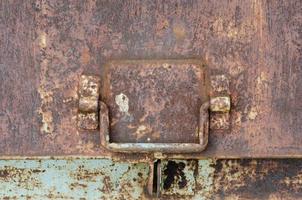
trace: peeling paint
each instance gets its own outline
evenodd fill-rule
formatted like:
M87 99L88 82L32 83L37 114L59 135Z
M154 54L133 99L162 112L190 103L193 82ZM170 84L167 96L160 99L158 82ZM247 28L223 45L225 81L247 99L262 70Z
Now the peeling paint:
M140 125L136 130L135 134L136 134L138 139L145 136L147 133L152 132L152 129L149 129L151 128L144 125ZM152 139L148 138L147 137L147 141L149 141Z
M253 120L256 119L256 118L258 114L257 108L256 107L252 107L249 112L248 115L249 119Z
M38 93L40 94L41 101L41 105L39 109L38 108L38 112L42 117L42 124L40 128L41 133L51 134L54 130L53 119L53 115L49 108L53 101L53 92L47 89L47 78L48 60L44 58L43 57L40 66L41 70L40 75L40 85L38 89ZM40 51L43 52L47 46L47 35L44 31L40 31L38 39L39 47L40 47Z
M72 159L70 158L63 159L24 160L0 160L0 199L81 199L85 200L114 199L143 199L141 200L154 199L147 194L146 188L148 181L150 163L140 163L118 162L107 159L85 158ZM159 199L166 200L181 200L186 199L190 200L227 199L253 200L268 199L274 200L291 199L302 199L302 189L301 174L302 164L301 160L296 159L288 160L216 160L208 159L206 160L191 161L179 160L163 160L162 179L163 188Z
M123 113L128 113L129 107L129 100L127 96L125 94L121 93L120 94L115 96L115 101L119 108L119 111Z
M30 199L116 199L140 199L143 195L149 168L147 164L134 164L114 162L103 159L98 160L92 159L78 159L74 160L18 160L0 161L0 199L10 198L21 199L25 198Z
M209 199L211 198L213 194L215 189L214 186L214 177L215 169L213 166L214 163L215 165L215 161L213 160L199 160L198 163L198 173L196 177L196 182L198 183L196 191L197 194L192 198L195 200L204 200Z
M40 112L41 115L42 113L42 126L40 130L42 131L40 132L48 133L52 133L53 131L53 120L52 113L49 111L45 111L47 112Z
M46 79L47 75L47 64L48 66L47 60L43 60L43 61L41 64L41 73L40 78L41 83L39 89L38 87L38 91L40 95L41 101L41 105L38 111L39 115L40 113L42 117L42 125L40 129L41 132L43 133L50 134L52 133L54 129L53 120L53 115L51 110L49 110L50 105L53 103L53 92L49 90L45 89L47 83L45 79Z
M47 36L45 32L41 32L40 37L40 39L39 44L41 48L46 48L47 46Z

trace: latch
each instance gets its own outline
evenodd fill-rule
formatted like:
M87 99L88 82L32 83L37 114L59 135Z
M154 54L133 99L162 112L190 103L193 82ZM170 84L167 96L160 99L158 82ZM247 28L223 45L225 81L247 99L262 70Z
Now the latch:
M109 62L106 66L102 77L90 76L82 75L80 80L79 89L79 103L78 126L85 129L99 129L101 144L110 151L119 152L137 152L146 153L150 152L169 153L181 153L200 152L204 150L208 143L209 126L210 122L209 112L224 115L230 111L230 98L227 78L222 75L209 77L206 65L199 60L188 59L186 60L126 60ZM213 123L219 128L216 117Z

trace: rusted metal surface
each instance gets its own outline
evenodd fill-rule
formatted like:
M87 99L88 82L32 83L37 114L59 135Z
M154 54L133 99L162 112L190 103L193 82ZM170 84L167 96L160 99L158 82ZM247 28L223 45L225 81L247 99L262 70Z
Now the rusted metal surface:
M100 131L102 144L109 149L120 152L159 152L178 153L199 152L205 149L208 142L208 109L207 84L206 73L203 64L198 60L131 60L126 61L113 61L108 64L104 77L102 94L102 100L105 104L101 104L100 119L101 128Z
M215 161L207 160L200 160L199 163L198 174L196 177L197 186L196 187L196 194L193 199L259 199L259 200L266 199L274 200L289 199L302 199L301 167L302 163L301 160L294 159L288 160L219 160Z
M154 59L197 58L206 63L211 75L226 75L229 80L230 93L232 102L228 130L211 130L208 147L203 153L187 155L194 158L211 157L302 157L302 122L301 102L302 96L301 83L301 10L302 4L300 0L282 1L266 1L262 0L246 1L158 1L51 1L31 0L29 1L0 1L0 97L0 155L5 156L19 156L80 155L109 156L113 155L100 146L100 137L97 131L88 133L77 129L77 113L79 97L77 92L80 75L86 73L104 76L104 64L113 59ZM145 155L130 156L126 159L145 160ZM114 153L115 158L122 155Z
M121 162L114 162L106 159L80 158L79 159L25 160L0 160L0 199L81 199L85 200L114 199L153 199L146 194L146 186L149 170L149 164L145 163L133 164ZM293 159L291 160L212 160L187 161L179 160L169 161L164 161L162 187L166 187L166 191L173 188L167 186L177 185L174 189L176 194L160 196L159 199L196 199L201 200L214 199L263 200L302 199L302 185L301 181L302 171L302 160ZM180 195L181 192L190 193L190 195ZM168 167L169 171L165 172Z

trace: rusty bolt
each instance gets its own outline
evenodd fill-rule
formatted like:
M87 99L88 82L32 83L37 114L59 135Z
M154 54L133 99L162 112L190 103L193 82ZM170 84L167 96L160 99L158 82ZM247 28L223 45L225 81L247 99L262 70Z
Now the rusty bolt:
M231 104L230 101L230 97L228 96L220 96L222 97L217 97L211 98L210 103L210 110L213 112L221 112L225 113L230 111Z

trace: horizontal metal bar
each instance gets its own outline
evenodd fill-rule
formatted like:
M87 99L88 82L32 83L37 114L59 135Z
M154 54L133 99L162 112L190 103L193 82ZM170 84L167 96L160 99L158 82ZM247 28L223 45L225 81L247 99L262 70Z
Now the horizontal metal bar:
M202 145L203 144L191 143L109 143L108 145L107 143L107 148L113 151L124 152L130 152L128 151L135 152L156 152L175 153L182 153L199 152L204 150L206 146Z

